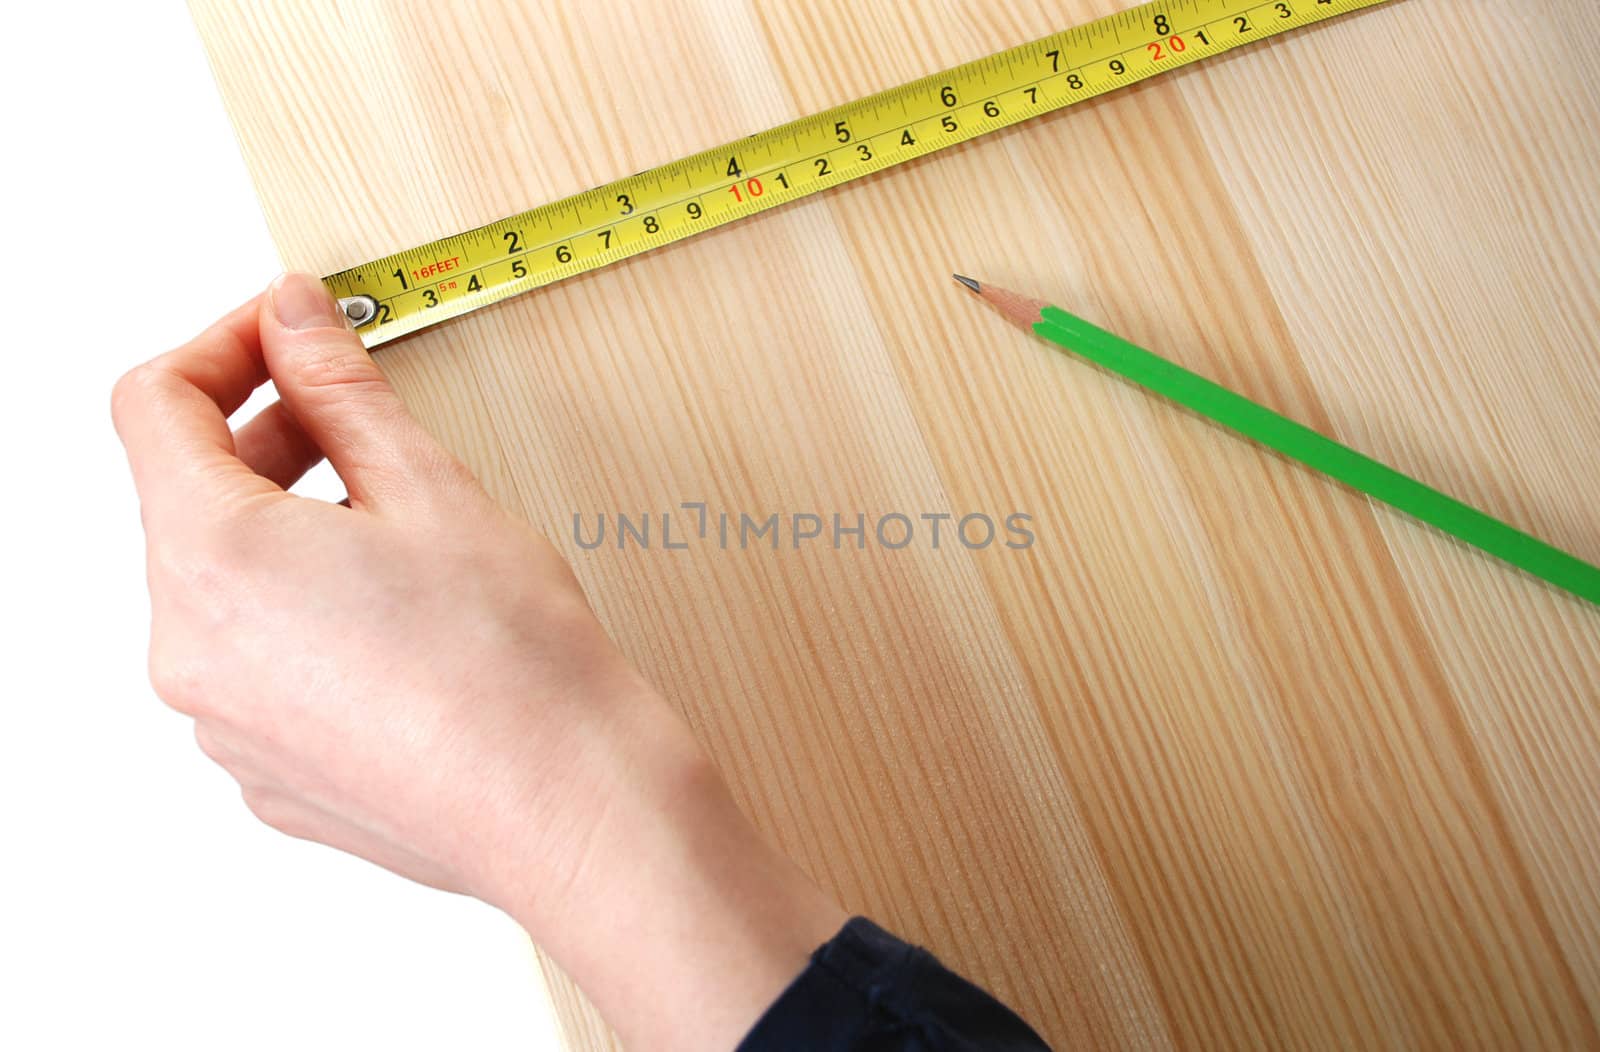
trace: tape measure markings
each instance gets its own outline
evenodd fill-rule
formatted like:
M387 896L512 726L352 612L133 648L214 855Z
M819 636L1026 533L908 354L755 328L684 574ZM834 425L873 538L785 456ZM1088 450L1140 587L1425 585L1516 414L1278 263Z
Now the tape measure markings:
M369 348L544 285L591 271L975 139L1254 42L1388 0L1158 0L877 93L500 220L340 272L323 280L337 297L370 296L377 306L360 332ZM554 236L535 242L528 232L541 225ZM1140 31L1138 43L1122 44L1123 29ZM882 112L892 103L900 110L886 125ZM1195 16L1182 22L1176 12L1187 8Z

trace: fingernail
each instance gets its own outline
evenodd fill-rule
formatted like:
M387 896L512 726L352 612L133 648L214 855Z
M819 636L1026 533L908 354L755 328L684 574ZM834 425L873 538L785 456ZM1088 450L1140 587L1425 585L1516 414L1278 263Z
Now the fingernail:
M304 274L291 273L280 276L274 283L269 294L272 307L280 323L291 330L306 330L324 327L349 327L348 319L319 281Z

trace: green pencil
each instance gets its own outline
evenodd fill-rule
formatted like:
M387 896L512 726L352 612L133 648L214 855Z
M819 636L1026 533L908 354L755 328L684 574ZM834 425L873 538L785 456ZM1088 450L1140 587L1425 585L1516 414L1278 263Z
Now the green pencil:
M1045 302L956 275L957 280L1010 320L1047 340L1269 448L1314 469L1592 603L1600 604L1600 569L1248 399Z

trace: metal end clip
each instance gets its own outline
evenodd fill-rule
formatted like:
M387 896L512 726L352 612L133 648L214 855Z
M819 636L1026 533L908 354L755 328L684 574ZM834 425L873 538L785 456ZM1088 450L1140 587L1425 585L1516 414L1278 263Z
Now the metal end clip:
M358 295L338 299L338 306L353 328L359 328L374 321L379 313L377 300L369 295Z

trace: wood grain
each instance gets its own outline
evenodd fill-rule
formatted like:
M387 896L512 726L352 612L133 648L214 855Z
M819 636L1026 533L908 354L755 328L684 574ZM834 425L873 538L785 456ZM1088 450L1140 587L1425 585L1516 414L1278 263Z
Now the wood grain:
M926 945L1009 1000L1059 1048L1600 1048L1600 612L1028 340L949 284L952 268L1048 298L1593 561L1600 560L1600 138L1600 67L1574 59L1573 43L1600 39L1600 8L1567 0L1395 0L492 309L382 350L378 359L427 426L564 550L623 647L681 707L761 827L846 903ZM1116 0L895 0L241 4L194 0L192 7L286 265L323 273L480 223L1119 8ZM1032 513L1038 542L1028 549L909 546L582 550L572 517L671 511L687 500L739 514ZM551 970L571 1048L610 1047L605 1027Z

